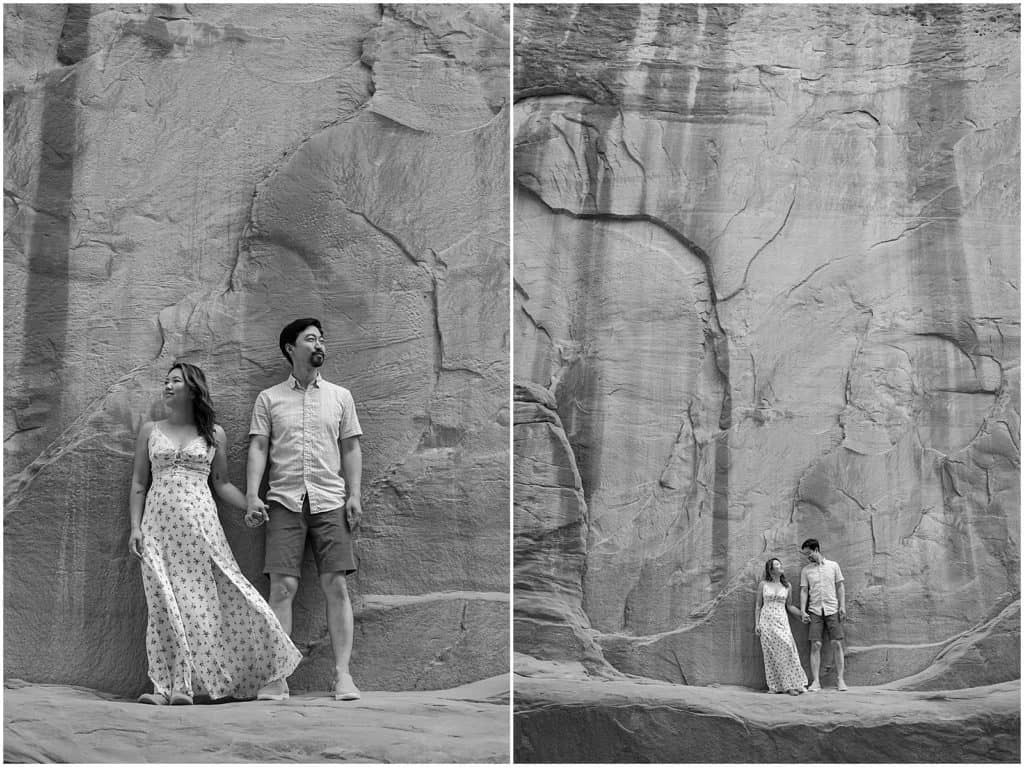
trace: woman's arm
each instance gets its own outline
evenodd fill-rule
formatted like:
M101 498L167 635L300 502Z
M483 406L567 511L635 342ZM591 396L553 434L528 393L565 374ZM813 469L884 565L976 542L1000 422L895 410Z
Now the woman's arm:
M129 542L129 549L132 554L141 558L143 539L141 529L141 524L146 496L151 478L151 469L148 454L148 442L154 423L147 421L142 424L137 435L133 467L133 474L129 502L130 521L131 527Z
M760 634L759 619L763 604L763 587L764 581L759 581L757 588L757 594L754 615L754 630L755 634Z
M216 448L211 469L210 482L217 496L226 502L244 511L247 507L246 496L232 483L228 480L227 461L226 457L227 451L227 443L225 431L218 425L214 425L214 433L216 444Z
M791 601L791 585L787 585L786 606L787 612L797 618L801 618L801 612Z

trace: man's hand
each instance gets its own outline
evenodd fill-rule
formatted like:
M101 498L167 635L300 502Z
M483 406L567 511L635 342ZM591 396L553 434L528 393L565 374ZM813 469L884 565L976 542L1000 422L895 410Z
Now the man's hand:
M247 526L255 528L269 520L269 515L266 504L260 499L256 497L247 500L247 509L244 516L244 520Z
M840 606L838 610L839 621L845 621L846 615L846 610L844 606Z
M353 496L348 498L345 504L345 515L350 531L354 531L358 528L362 514L361 502L358 497Z
M801 611L801 619L803 623L810 623L811 621L809 614L805 611Z

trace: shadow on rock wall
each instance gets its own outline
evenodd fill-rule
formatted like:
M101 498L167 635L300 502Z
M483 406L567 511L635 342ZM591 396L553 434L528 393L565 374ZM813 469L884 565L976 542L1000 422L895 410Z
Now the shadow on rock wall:
M630 674L689 685L730 684L765 687L760 647L752 631L755 589L766 559L778 556L798 584L801 540L815 536L846 575L848 682L859 685L900 683L917 690L986 684L1019 678L1019 13L1017 9L654 5L525 7L516 14L515 201L515 409L516 650L535 659L578 663L589 675ZM806 628L793 624L806 665Z
M366 689L435 689L507 672L508 580L492 563L507 560L508 200L507 9L499 6L10 6L5 6L5 674L132 694L146 686L145 601L137 565L128 554L128 493L135 433L142 420L160 417L159 384L173 360L191 361L206 369L220 422L228 433L231 478L242 488L250 408L258 391L285 378L288 369L276 345L281 326L299 315L321 318L330 344L324 376L352 390L363 426L365 517L356 547L361 569L351 586L357 615L353 666ZM327 687L332 665L322 603L309 559L296 605L295 640L306 656L291 682L296 689ZM221 506L221 519L243 571L264 590L262 532L246 529L237 510Z

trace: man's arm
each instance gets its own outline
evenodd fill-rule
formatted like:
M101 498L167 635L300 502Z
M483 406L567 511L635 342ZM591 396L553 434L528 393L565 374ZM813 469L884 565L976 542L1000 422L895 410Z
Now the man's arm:
M840 620L845 620L846 615L845 598L845 585L844 581L838 581L836 584L836 589L838 604L838 612Z
M807 578L806 568L801 570L800 587L800 598L799 607L801 620L805 623L810 623L810 618L807 612L809 592L809 583Z
M247 508L244 521L250 526L258 526L269 519L266 505L259 497L260 486L267 463L269 439L266 435L253 434L250 438L246 471L246 502Z
M341 439L341 454L342 472L346 486L346 494L345 511L350 530L357 528L362 514L361 501L361 480L362 462L360 440L359 435Z

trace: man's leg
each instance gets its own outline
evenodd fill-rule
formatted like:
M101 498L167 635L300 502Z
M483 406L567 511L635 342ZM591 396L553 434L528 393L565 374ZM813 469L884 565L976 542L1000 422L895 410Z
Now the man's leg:
M269 573L271 583L268 602L286 634L290 635L292 624L292 602L298 587L299 577L277 573ZM265 701L286 700L290 695L285 677L271 680L257 691L257 700Z
M845 663L842 644L842 640L834 639L832 641L833 656L837 671L837 686L839 690L846 690L847 686L844 679Z
M270 573L270 588L268 601L271 608L286 634L290 635L292 628L292 611L293 600L299 585L299 577L278 573Z
M268 603L286 634L290 635L292 628L292 604L299 585L299 576L306 535L306 526L302 515L289 511L273 501L270 505L270 519L267 525L264 572L270 576ZM285 700L289 695L286 680L282 678L268 681L257 693L257 700Z
M812 678L811 683L808 689L811 691L816 691L820 690L819 676L821 656L821 650L822 644L821 640L812 640L811 645L809 658Z
M346 575L342 572L322 573L319 580L325 597L328 627L335 659L335 698L343 700L354 700L359 698L360 694L352 679L349 669L353 638L353 611L347 588Z
M353 611L347 587L347 575L356 572L356 563L352 535L347 523L343 507L315 514L310 517L310 530L320 578L320 585L325 597L327 622L335 660L334 683L334 696L336 700L355 700L360 698L360 693L350 674L349 666L353 640Z

